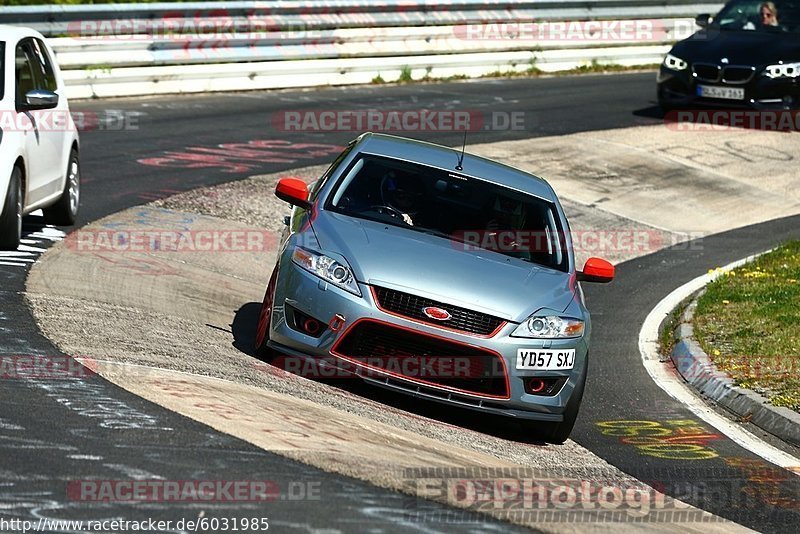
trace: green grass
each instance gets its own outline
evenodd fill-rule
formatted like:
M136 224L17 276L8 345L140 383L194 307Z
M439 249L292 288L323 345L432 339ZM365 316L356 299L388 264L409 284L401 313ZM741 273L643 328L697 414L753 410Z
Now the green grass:
M478 78L505 78L551 76L572 75L613 72L622 72L638 70L655 70L659 65L647 65L625 66L613 64L597 64L596 62L591 65L582 66L574 69L555 72L545 72L533 65L522 71L495 71L483 75ZM425 75L417 80L413 79L410 67L406 66L402 68L399 78L393 83L409 83L444 82L469 79L471 77L464 75L455 75L444 77L436 77L429 75L432 69L428 68ZM379 85L388 83L379 72L370 82Z
M772 404L800 411L800 377L797 372L800 361L800 249L800 241L792 241L753 262L722 276L707 287L705 294L700 298L694 320L695 334L701 345L720 369L728 373L739 386L755 390L766 396Z
M593 60L590 65L582 65L572 69L551 73L555 75L591 74L598 73L623 72L639 70L653 70L658 68L659 64L648 64L628 66L616 64L610 64L598 63L597 60Z
M409 83L414 81L412 75L412 69L408 66L402 67L400 75L397 81L400 83Z
M601 64L594 61L589 65L583 65L572 69L560 71L548 72L543 71L533 64L525 70L519 71L494 71L481 76L481 78L504 78L527 77L550 76L562 76L584 74L588 74L650 70L658 69L658 64L652 64L628 66L613 64Z

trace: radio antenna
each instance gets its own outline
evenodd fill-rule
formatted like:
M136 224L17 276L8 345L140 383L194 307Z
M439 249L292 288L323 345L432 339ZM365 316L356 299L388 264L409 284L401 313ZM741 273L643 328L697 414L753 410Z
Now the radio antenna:
M455 170L460 171L464 170L463 169L462 165L465 151L466 140L467 134L467 130L465 127L462 146L462 150L458 160L458 162L455 168Z

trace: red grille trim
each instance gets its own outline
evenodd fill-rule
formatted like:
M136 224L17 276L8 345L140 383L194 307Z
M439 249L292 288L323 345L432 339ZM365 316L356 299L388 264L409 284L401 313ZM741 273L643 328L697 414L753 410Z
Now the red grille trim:
M508 371L505 360L498 352L482 347L434 335L383 321L367 318L362 318L352 323L339 337L329 352L334 356L362 368L368 369L372 372L381 374L412 383L416 383L442 390L480 398L499 399L505 400L510 399L510 385ZM371 323L398 330L442 342L465 347L483 352L496 358L501 363L504 382L505 395L496 395L473 391L445 385L418 378L408 376L365 363L355 358L346 355L339 351L340 346L357 326L366 323Z

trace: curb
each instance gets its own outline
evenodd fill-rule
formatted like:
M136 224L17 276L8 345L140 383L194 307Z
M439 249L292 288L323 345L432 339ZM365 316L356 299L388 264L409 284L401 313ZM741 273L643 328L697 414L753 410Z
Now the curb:
M710 357L704 351L694 337L692 322L698 299L704 290L700 290L694 297L681 316L680 323L674 332L676 343L670 355L671 359L682 378L703 395L738 416L752 423L767 432L795 446L800 446L800 414L784 407L776 407L769 404L767 399L752 391L738 387L730 376L717 369Z

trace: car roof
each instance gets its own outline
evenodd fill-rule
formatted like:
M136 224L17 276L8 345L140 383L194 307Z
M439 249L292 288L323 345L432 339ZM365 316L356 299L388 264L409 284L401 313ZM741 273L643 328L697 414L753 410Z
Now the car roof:
M451 171L455 174L473 177L529 193L552 202L556 202L555 192L546 180L519 169L482 157L465 153L461 171L455 169L461 150L418 140L391 135L368 132L358 138L359 143L358 150L362 152L391 157L428 165Z
M12 25L4 25L0 24L0 41L15 42L27 37L32 37L44 38L38 31L28 27Z

